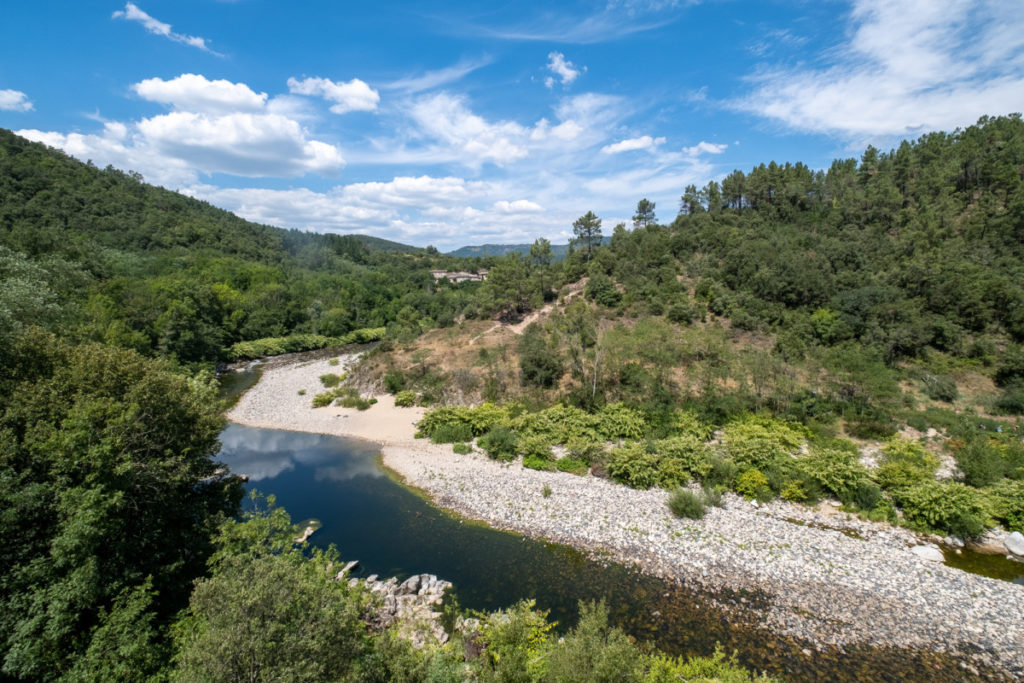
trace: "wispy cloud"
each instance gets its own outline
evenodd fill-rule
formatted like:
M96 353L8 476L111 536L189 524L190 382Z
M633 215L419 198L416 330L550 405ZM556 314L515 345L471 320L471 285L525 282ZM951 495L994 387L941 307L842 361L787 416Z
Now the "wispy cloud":
M548 59L547 68L553 75L558 77L563 86L567 86L574 82L586 68L579 69L570 61L566 60L564 54L554 51L548 54ZM555 80L553 76L548 76L545 81L545 84L549 89L553 87Z
M682 16L681 8L695 2L662 1L651 0L647 1L609 2L600 10L585 16L562 12L546 12L516 23L508 23L501 26L463 25L461 30L489 38L518 41L546 42L568 44L591 44L615 41L631 35L657 29L675 22Z
M224 57L210 48L207 39L201 37L182 34L173 31L170 24L158 20L148 14L133 3L127 2L124 9L116 11L112 14L112 18L137 22L143 25L145 29L151 33L165 37L173 41L178 42L203 50L219 57Z
M0 111L6 111L27 112L33 110L33 104L26 94L20 91L8 89L4 89L0 91Z
M848 17L848 41L826 56L830 63L821 68L766 68L750 78L757 86L749 95L731 103L736 109L752 112L800 131L833 133L855 138L914 135L933 129L951 129L973 123L982 115L1024 111L1024 16L1020 4L993 0L951 0L940 4L924 0L856 0Z
M692 157L696 157L702 154L720 154L727 148L728 144L722 144L710 143L705 141L701 141L696 145L689 147L684 147L682 151L687 156Z
M415 93L432 89L458 81L474 71L493 63L493 58L487 55L472 59L464 59L451 66L436 70L428 71L422 74L399 79L380 86L383 90L395 90L407 93Z

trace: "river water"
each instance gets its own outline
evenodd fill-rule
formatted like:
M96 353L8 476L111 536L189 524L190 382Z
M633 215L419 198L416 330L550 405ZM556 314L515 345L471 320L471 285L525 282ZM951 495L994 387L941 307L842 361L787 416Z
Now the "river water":
M318 435L229 425L221 436L223 446L220 458L234 472L249 477L247 488L274 495L296 522L315 519L323 524L310 540L318 546L336 545L343 559L360 561L356 575L405 576L427 572L453 582L459 604L466 609L489 610L506 607L520 599L531 598L564 628L574 624L579 600L606 600L614 623L638 639L675 654L711 654L718 642L747 667L793 680L964 680L963 670L951 659L931 653L865 648L814 651L814 645L778 637L758 625L759 606L765 599L757 594L716 595L717 599L745 604L743 611L712 608L709 594L647 577L619 564L597 562L566 546L540 542L465 521L436 509L420 497L391 479L379 465L375 446L367 442ZM248 379L234 388L242 390Z

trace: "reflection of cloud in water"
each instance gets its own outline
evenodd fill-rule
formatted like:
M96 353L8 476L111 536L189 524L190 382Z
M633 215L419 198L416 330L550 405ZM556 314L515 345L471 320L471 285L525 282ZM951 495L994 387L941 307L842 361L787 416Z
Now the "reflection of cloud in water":
M332 480L340 482L360 476L380 477L384 474L376 465L375 461L364 457L359 458L346 458L343 462L335 463L331 465L317 468L315 474L316 481Z
M337 439L321 435L244 427L239 425L229 425L221 435L222 448L219 459L229 466L232 472L247 476L250 481L269 479L295 469L296 465L315 468L316 481L332 480L343 481L359 476L384 476L368 452L358 448L348 449Z

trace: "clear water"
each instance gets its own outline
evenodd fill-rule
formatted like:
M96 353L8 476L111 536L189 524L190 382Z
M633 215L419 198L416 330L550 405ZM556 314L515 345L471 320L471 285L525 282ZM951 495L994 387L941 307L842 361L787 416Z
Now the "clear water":
M638 639L675 654L711 654L717 642L737 654L741 664L793 680L919 680L924 671L928 680L965 680L963 671L946 656L902 650L862 648L804 654L807 643L776 637L758 624L763 597L755 594L717 594L720 600L744 601L754 609L728 613L710 606L708 594L647 577L618 564L596 562L570 548L497 531L445 514L387 476L378 464L376 447L365 442L317 435L230 425L223 431L221 460L235 472L249 476L248 488L274 494L294 520L317 519L324 525L310 539L316 545L336 544L343 559L361 562L356 575L404 576L428 572L453 582L462 607L480 610L503 608L520 599L532 598L565 627L575 623L578 600L606 600L613 622Z

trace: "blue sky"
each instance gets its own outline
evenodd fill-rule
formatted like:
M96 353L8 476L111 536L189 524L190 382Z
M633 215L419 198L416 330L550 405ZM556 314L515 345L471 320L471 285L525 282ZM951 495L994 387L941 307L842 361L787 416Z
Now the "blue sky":
M259 222L323 232L360 233L445 249L487 242L567 241L573 220L590 209L602 217L607 233L618 221L628 221L640 197L652 199L663 222L675 216L683 189L762 162L800 161L819 169L839 157L858 156L868 142L887 150L901 139L973 124L979 116L1024 112L1024 3L1019 0L789 0L608 0L604 2L273 2L269 0L150 0L72 3L16 0L6 4L0 31L0 125L94 163L139 171L148 181L190 194Z

